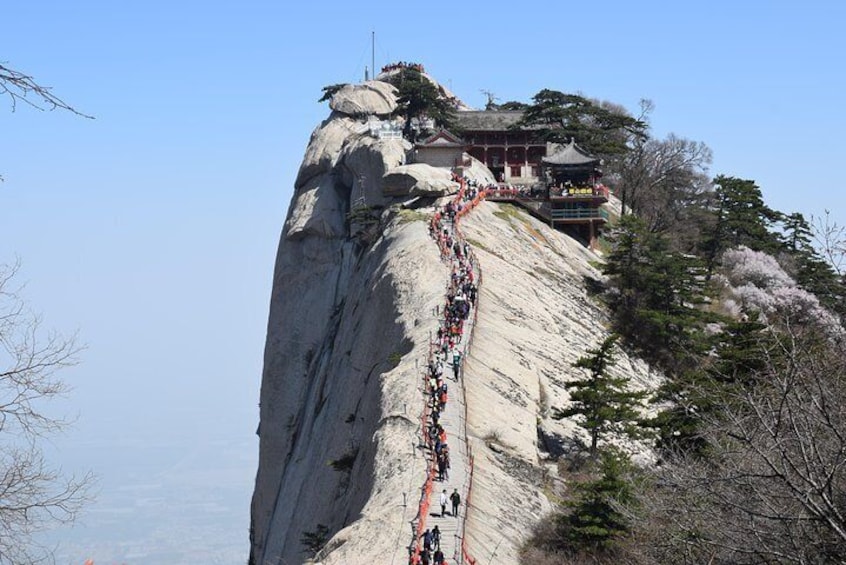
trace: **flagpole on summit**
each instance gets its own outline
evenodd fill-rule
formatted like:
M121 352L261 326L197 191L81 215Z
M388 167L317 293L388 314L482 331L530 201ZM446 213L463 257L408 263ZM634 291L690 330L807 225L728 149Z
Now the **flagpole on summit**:
M375 31L371 31L371 65L372 73L375 79L376 74L375 67Z

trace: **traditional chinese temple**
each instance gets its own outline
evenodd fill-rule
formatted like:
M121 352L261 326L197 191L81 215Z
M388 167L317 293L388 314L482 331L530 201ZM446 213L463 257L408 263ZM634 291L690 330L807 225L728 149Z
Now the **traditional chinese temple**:
M446 130L442 129L425 139L417 143L415 147L414 161L426 163L432 166L450 168L462 165L466 145L464 141L460 138Z
M579 147L572 138L567 145L545 144L537 162L522 165L529 168L530 180L537 180L543 190L512 189L507 183L501 183L501 188L487 192L489 200L511 202L526 209L533 215L555 227L576 235L593 247L602 228L608 219L608 212L601 206L608 202L609 189L601 183L601 160ZM528 149L540 146L528 144L527 155L538 156L539 148L530 153ZM517 178L510 175L510 182L516 184ZM467 151L473 151L472 145ZM531 131L528 137L531 141ZM547 149L551 150L547 156Z
M496 179L506 183L530 185L539 181L541 176L541 161L547 152L547 143L539 139L532 129L514 129L523 114L519 111L463 111L457 113L457 123L466 144L466 152L483 163L493 172Z
M581 148L571 139L570 143L560 148L554 153L542 159L542 169L547 188L547 200L549 204L549 220L551 225L574 225L581 226L582 235L593 245L600 229L608 219L608 213L601 206L608 201L609 191L600 181L602 174L600 167L601 160L589 154Z
M608 188L601 184L601 160L585 151L572 140L567 145L553 144L541 140L535 130L515 127L523 113L519 111L462 111L457 114L461 138L443 129L415 145L415 160L439 167L454 167L462 164L462 156L465 152L485 164L499 181L500 188L488 191L488 200L511 202L526 209L533 215L555 227L578 236L593 246L601 228L608 221L608 214L602 207L608 200Z

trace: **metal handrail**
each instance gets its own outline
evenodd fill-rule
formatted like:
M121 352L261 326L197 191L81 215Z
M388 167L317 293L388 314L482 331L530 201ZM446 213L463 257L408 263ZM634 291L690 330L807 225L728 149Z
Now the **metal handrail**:
M599 208L583 208L561 209L553 209L551 211L551 218L554 220L577 219L601 219L608 220L610 216L606 210Z

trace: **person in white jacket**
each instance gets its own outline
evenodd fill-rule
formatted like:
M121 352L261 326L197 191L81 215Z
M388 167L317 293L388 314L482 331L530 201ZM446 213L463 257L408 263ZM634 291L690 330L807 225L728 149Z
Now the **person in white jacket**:
M449 502L446 488L441 493L439 502L441 506L441 517L444 517L445 515L446 508Z

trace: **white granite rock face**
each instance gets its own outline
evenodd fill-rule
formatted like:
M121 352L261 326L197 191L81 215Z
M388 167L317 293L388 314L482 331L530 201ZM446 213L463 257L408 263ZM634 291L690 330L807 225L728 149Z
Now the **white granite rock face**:
M469 161L471 166L462 168L461 173L467 178L475 182L480 186L484 187L489 185L496 184L496 180L492 172L482 162L468 154L464 153L464 159Z
M324 174L311 178L295 195L290 209L284 232L287 239L297 239L309 235L330 239L344 237L346 232L344 217L348 204L347 199L343 194L349 190L338 184L335 176L330 174Z
M431 82L438 89L442 96L453 103L458 111L472 110L474 109L467 105L446 87L440 83L433 77L424 71L421 75ZM398 68L387 72L383 72L376 76L376 81L385 81L390 79L401 72Z
M416 163L395 168L385 174L382 180L382 184L385 194L396 196L443 196L455 193L459 188L459 184L451 180L451 173L447 169L433 167L427 164Z
M302 535L327 525L331 538L316 562L325 564L404 563L426 464L417 446L423 398L418 388L431 334L437 327L436 307L442 303L448 272L418 215L396 212L382 190L391 174L408 174L400 164L407 147L402 140L382 140L368 136L366 124L334 112L311 136L279 245L272 291L260 400L260 458L252 504L251 564L304 563ZM605 335L606 316L597 300L587 295L585 277L599 277L590 263L598 258L569 237L508 206L485 203L463 219L464 230L480 258L483 276L476 336L465 369L468 409L468 434L476 456L476 472L466 534L470 550L481 563L516 564L519 546L550 505L543 492L543 475L553 459L569 449L578 433L573 422L551 420L551 406L566 406L568 396L563 384L577 375L570 364ZM347 213L363 196L366 206L388 206L381 214L382 233L373 243L363 248L349 233ZM644 363L622 356L617 367L648 387L653 381ZM444 185L423 190L423 194L443 194L456 190L447 171L437 171L425 181Z
M318 175L331 172L340 154L341 149L347 138L358 131L362 127L356 120L337 114L333 114L319 126L313 132L295 182L295 188L299 189L308 181Z
M413 447L418 440L421 403L418 366L424 366L435 307L440 304L447 272L422 220L407 221L394 210L381 213L382 235L365 248L351 235L347 217L353 207L362 204L377 211L393 200L382 195L381 176L402 163L409 144L402 140L370 137L368 124L335 112L311 134L279 245L272 292L262 380L259 437L260 458L252 504L251 562L256 564L301 563L305 559L301 537L325 524L333 536L326 553L325 563L377 562L392 551L404 562L418 489L425 472L425 460ZM361 543L375 532L386 533L379 543Z
M421 403L418 366L422 367L428 351L429 315L440 301L447 272L429 239L425 222L393 223L383 238L367 251L356 251L352 243L309 236L293 241L285 238L280 248L269 323L261 398L260 461L253 503L254 563L301 563L304 559L300 538L324 523L334 535L324 563L377 562L394 551L404 561L410 521L416 512L415 497L426 467L421 454L412 448L417 443ZM346 456L352 458L348 465L335 469ZM404 492L410 504L402 506Z
M552 407L566 408L570 397L563 384L582 375L572 364L607 336L608 316L597 298L588 295L586 280L600 278L600 273L591 265L598 257L571 238L510 205L484 203L464 219L462 226L479 259L483 276L474 341L465 367L468 411L468 434L476 457L472 505L468 513L467 542L472 554L482 563L517 564L519 547L528 537L534 524L551 509L543 492L547 473L556 468L548 463L573 450L576 438L588 439L572 420L553 420ZM614 370L629 376L637 387L654 388L658 382L645 363L620 352ZM490 557L496 547L496 559Z
M390 114L397 109L397 99L395 87L386 82L373 80L358 84L348 84L335 93L330 102L330 108L338 112L352 116L373 115L378 115L382 116Z
M387 172L399 169L404 164L406 151L411 148L411 144L403 139L378 139L366 134L361 134L350 138L340 152L338 172L343 183L351 188L353 201L363 197L369 206L384 206L391 200L384 195L382 179Z

